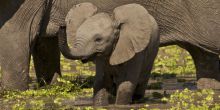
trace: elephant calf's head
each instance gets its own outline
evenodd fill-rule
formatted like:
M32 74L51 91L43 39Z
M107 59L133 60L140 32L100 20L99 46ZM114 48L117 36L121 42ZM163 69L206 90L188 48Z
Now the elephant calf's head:
M79 50L76 52L79 52L84 55L81 56L89 56L97 53L100 54L104 55L104 54L108 55L112 47L113 41L115 41L116 36L115 31L116 29L114 28L113 21L109 15L105 13L98 13L91 17L86 20L85 21L78 29L76 32L75 40L73 44L73 48L75 48ZM83 51L82 53L79 51ZM82 45L79 44L82 43Z
M61 50L64 55L68 58L74 58L87 59L97 55L110 56L110 64L115 65L123 63L127 61L133 57L137 53L143 51L147 47L149 42L152 37L157 37L158 29L156 21L152 17L145 8L140 5L136 4L131 4L125 5L115 8L112 16L106 13L97 13L97 8L93 4L89 3L82 3L73 8L68 14L66 21L67 23L67 28L66 32L69 40L65 41L64 37L61 37ZM71 42L72 48L68 48L67 41Z

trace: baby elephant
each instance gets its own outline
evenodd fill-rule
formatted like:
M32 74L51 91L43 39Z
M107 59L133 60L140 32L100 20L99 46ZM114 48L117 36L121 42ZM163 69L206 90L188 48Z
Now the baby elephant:
M83 62L92 61L96 64L96 72L94 88L94 105L105 105L109 103L109 95L116 95L116 99L115 104L127 104L132 103L132 99L137 98L142 98L144 95L146 85L152 68L153 62L158 51L159 42L158 27L156 22L152 16L148 12L145 8L138 4L131 4L125 5L115 8L112 14L106 13L97 12L98 8L90 3L83 3L76 6L70 10L66 19L66 28L61 28L59 35L59 41L62 54L67 58L72 59L81 59ZM71 48L69 47L67 42L70 42Z

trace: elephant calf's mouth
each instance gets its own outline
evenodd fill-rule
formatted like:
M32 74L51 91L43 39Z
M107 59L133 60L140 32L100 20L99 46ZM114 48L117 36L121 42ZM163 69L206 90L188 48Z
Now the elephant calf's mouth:
M90 61L92 61L96 58L97 54L98 53L91 55L90 56L84 57L81 59L82 63L86 63Z

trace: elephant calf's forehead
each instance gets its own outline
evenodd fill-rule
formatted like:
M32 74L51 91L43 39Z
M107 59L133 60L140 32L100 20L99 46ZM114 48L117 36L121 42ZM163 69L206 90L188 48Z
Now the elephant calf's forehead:
M102 31L107 29L112 28L112 20L110 16L108 14L104 13L101 13L97 14L86 20L81 27L81 28L86 29L88 29L90 31L97 32Z

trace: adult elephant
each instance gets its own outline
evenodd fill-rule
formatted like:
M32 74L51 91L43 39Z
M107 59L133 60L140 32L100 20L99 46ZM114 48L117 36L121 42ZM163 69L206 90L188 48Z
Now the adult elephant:
M61 0L1 0L0 3L0 60L2 69L2 73L1 77L2 81L2 85L4 89L17 90L24 90L28 89L29 77L29 71L30 59L31 53L33 56L35 69L38 82L42 86L46 84L50 84L53 80L57 76L61 74L60 69L60 53L58 43L57 32L60 26L64 24L64 20L66 15L69 10L77 1Z
M219 63L220 43L220 2L217 0L208 0L210 1L202 0L192 0L194 1L186 0L123 0L119 1L113 0L82 0L82 2L90 2L96 5L98 9L105 12L110 13L114 8L123 4L133 3L137 3L143 5L156 20L159 25L160 31L160 46L177 45L185 49L190 53L193 58L196 68L196 74L199 88L207 88L220 89L220 76ZM68 58L75 58L76 54L73 49L74 48L69 49L66 44L66 48L61 49L62 53ZM75 45L70 42L74 40L77 25L71 29L67 31L67 42L73 45ZM72 21L77 22L83 22L84 14L74 15L82 19L78 21L75 19ZM68 27L68 22L67 24L67 28L73 26L71 23ZM79 45L84 44L82 43L78 43ZM209 79L207 80L203 79Z

